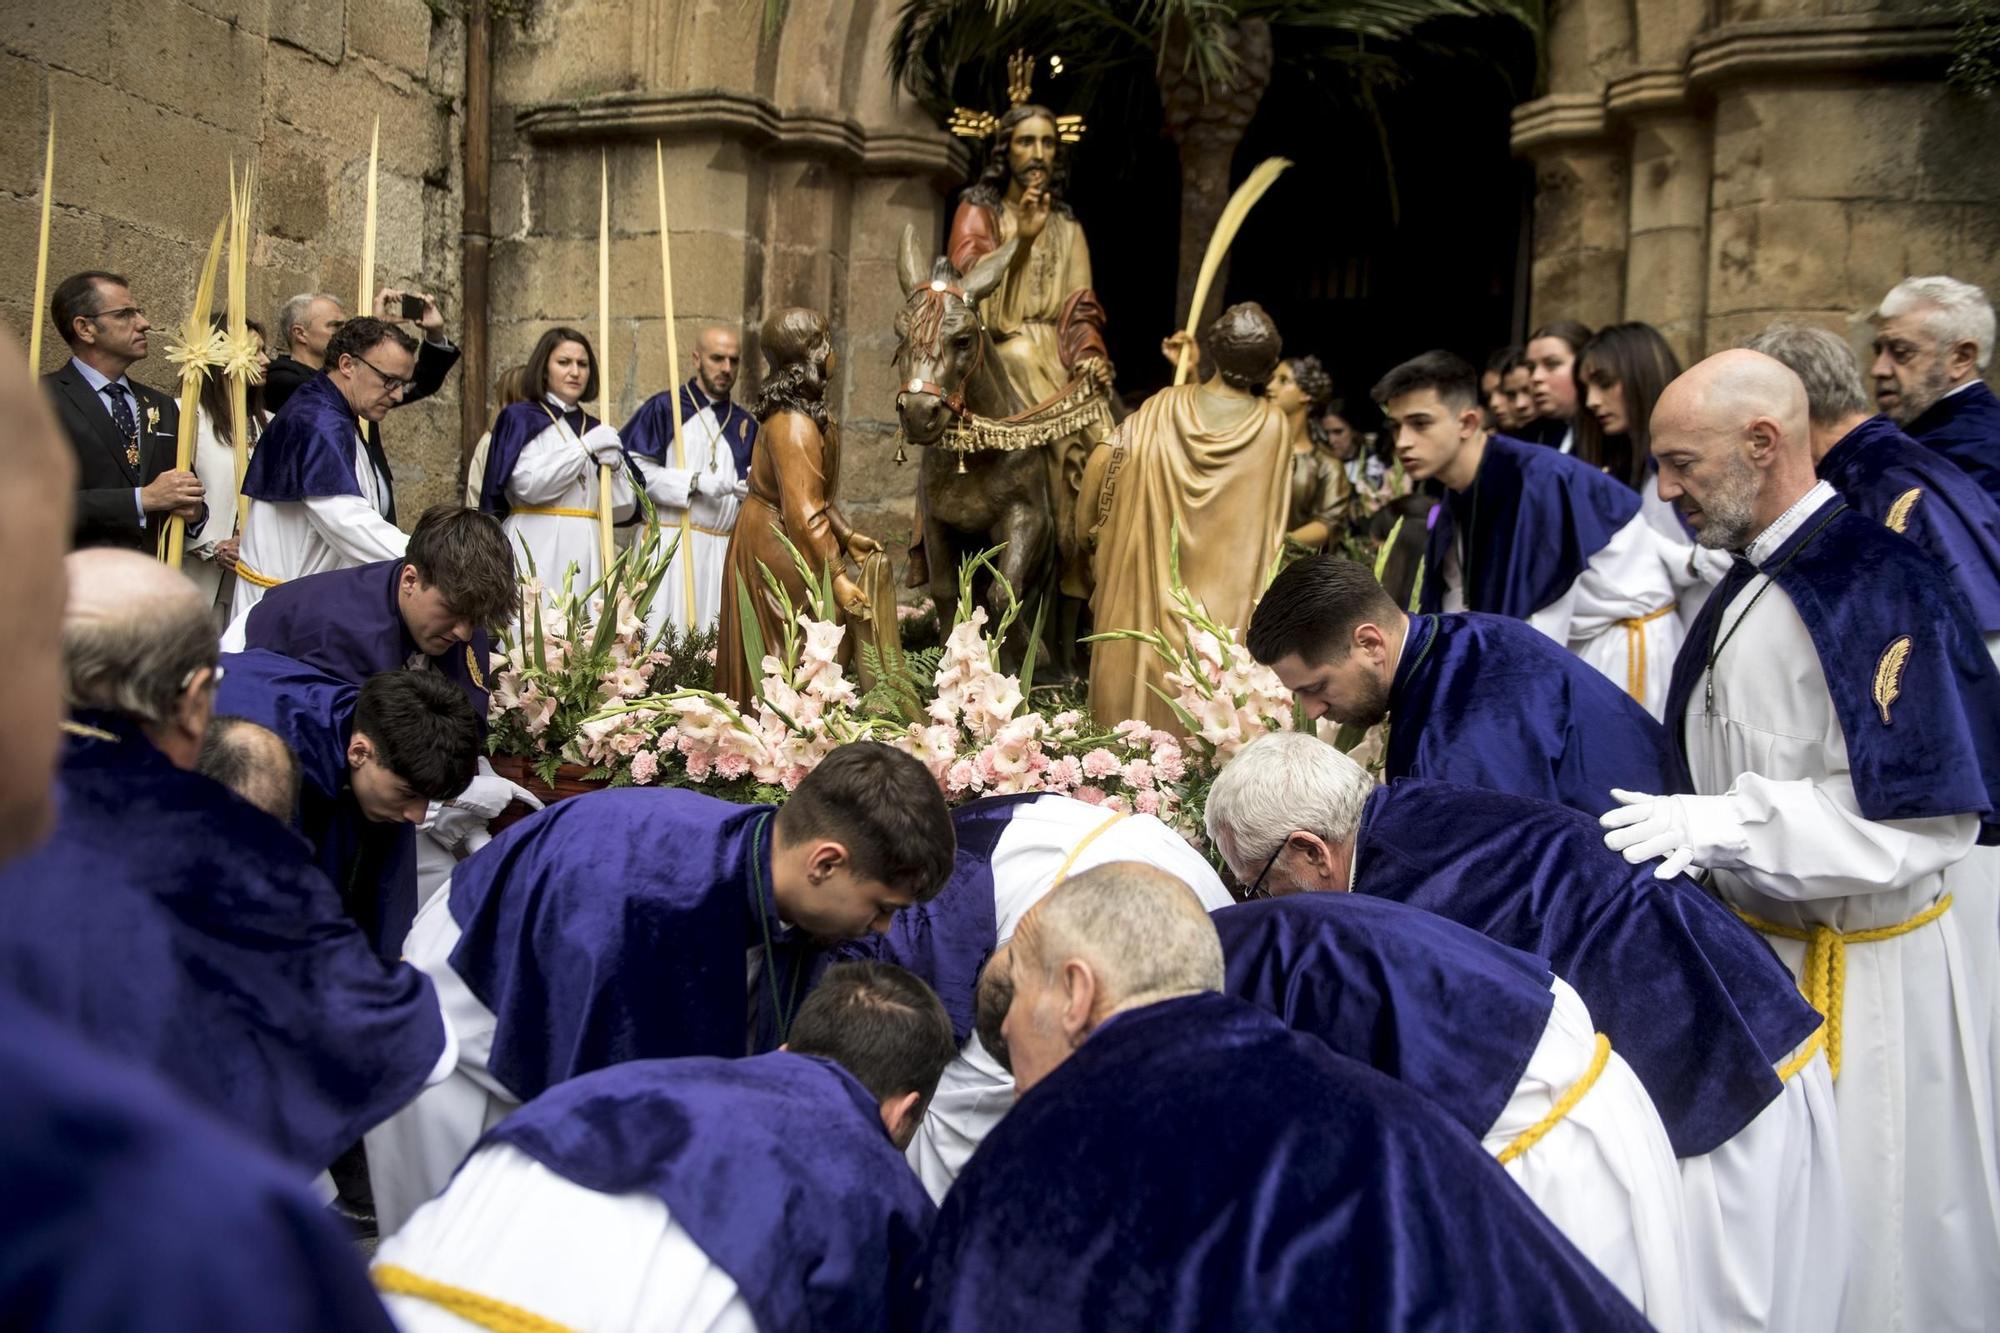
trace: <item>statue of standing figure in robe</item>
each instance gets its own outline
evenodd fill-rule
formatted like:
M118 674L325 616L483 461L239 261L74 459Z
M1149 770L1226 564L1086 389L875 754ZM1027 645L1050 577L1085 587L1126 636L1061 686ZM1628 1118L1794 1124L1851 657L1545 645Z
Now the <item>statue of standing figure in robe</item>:
M760 423L750 467L747 493L731 536L724 570L715 679L717 690L744 706L757 695L758 677L745 659L738 587L745 586L766 648L783 641L786 609L768 586L759 565L769 570L783 588L795 615L810 608L808 590L780 534L806 559L816 579L830 565L838 624L866 615L870 605L845 561L858 565L882 548L877 540L854 530L834 502L840 468L838 437L823 400L833 348L825 318L814 310L788 307L768 316L759 337L768 373L753 410ZM843 661L851 646L851 636L843 642Z
M1292 466L1287 423L1264 393L1279 361L1280 337L1274 323L1259 305L1246 303L1230 307L1208 328L1204 339L1218 367L1213 379L1160 390L1116 428L1088 460L1076 516L1078 539L1093 552L1093 616L1097 631L1157 630L1177 646L1185 641L1184 626L1172 614L1172 544L1178 532L1181 582L1217 623L1242 630L1273 566L1285 533ZM1177 735L1186 730L1151 686L1165 687L1165 664L1151 646L1126 639L1094 643L1089 678L1089 710L1102 723L1137 717ZM1162 346L1170 360L1177 358L1187 338L1178 333Z

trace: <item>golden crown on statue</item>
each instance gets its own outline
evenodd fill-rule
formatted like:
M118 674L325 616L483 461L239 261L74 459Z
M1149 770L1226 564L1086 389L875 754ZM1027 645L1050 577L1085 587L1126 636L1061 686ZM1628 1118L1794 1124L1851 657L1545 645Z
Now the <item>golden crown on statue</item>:
M960 106L953 109L945 127L955 136L974 139L990 136L999 128L1000 117L990 112L976 110ZM1032 81L1037 58L1023 49L1010 55L1008 62L1008 93L1011 107L1019 107L1028 101L1032 93ZM1065 143L1079 143L1086 129L1085 118L1080 115L1063 115L1055 118L1058 137ZM1061 56L1050 56L1051 72L1060 73L1062 69Z

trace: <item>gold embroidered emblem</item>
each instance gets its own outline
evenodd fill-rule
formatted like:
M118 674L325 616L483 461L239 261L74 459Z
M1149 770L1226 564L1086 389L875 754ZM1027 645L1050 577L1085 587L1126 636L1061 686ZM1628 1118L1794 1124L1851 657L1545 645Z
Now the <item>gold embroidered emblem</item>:
M465 648L465 663L472 683L479 689L484 690L488 688L485 680L478 667L474 650L469 643Z
M1921 487L1910 489L1897 498L1884 519L1885 527L1899 534L1905 532L1911 513L1923 492Z
M1891 708L1900 695L1900 682L1912 649L1912 641L1910 635L1902 635L1890 643L1880 657L1874 676L1872 696L1884 725L1891 725Z

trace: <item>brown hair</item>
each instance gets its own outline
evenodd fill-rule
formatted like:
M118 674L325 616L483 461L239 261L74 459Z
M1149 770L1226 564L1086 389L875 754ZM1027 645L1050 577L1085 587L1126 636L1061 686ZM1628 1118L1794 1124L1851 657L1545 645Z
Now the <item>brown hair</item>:
M832 349L825 318L816 311L801 306L777 310L765 319L759 341L769 369L752 411L761 423L778 411L796 411L807 415L824 432L828 419L824 399L824 371Z
M439 504L424 511L410 535L405 558L425 584L437 588L448 607L486 629L501 625L519 604L512 549L499 522L483 512L453 504Z
M1656 328L1640 321L1606 326L1579 347L1573 374L1578 390L1578 411L1574 422L1576 457L1602 468L1637 491L1644 488L1650 448L1649 426L1651 413L1666 385L1682 372L1677 356ZM1622 387L1626 421L1626 433L1607 437L1595 415L1583 406L1587 383L1594 381L1602 387L1607 381Z
M1262 396L1280 360L1281 340L1275 323L1257 302L1244 302L1227 308L1206 330L1206 340L1224 384Z
M230 409L230 385L218 367L203 379L199 405L206 411L215 434L224 444L234 446L233 425ZM263 385L260 381L247 384L246 403L250 420L260 427L268 419L263 407ZM257 320L246 320L246 327L264 340L267 353L271 350L263 327ZM226 320L220 316L211 316L211 328L226 333Z
M599 372L598 361L591 343L584 333L572 327L558 326L545 331L538 340L524 368L524 394L520 401L541 402L548 393L548 363L555 350L564 342L574 342L583 346L587 357L588 372L581 400L587 402L596 399L599 393Z

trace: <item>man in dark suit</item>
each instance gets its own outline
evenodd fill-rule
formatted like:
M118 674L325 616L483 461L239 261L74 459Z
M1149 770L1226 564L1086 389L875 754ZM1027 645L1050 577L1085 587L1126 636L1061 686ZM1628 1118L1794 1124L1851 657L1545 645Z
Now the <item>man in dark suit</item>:
M151 552L165 520L177 513L188 521L190 537L198 531L205 512L202 485L193 471L175 468L179 411L172 397L126 378L128 369L147 356L149 323L122 275L86 270L59 283L51 301L51 320L71 350L71 360L43 382L78 461L78 490L72 543L77 547L110 545Z
M302 293L285 301L278 312L274 331L284 350L272 359L263 389L266 409L275 413L295 390L323 369L328 340L347 318L339 299L327 293ZM459 359L461 351L446 338L442 314L431 295L390 288L379 293L375 316L398 323L405 296L422 301L423 313L416 322L422 333L412 377L398 406L421 400L437 392ZM377 423L365 423L365 445L379 473L394 482ZM386 517L393 523L396 519L392 490Z

